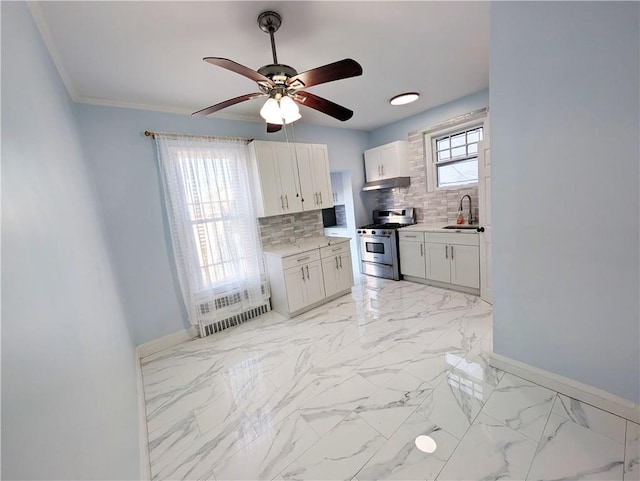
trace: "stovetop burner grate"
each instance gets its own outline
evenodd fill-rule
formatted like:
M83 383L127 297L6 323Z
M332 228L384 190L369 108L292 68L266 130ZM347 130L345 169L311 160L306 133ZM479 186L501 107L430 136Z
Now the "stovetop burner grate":
M383 224L370 224L358 227L360 229L396 229L410 225L412 225L409 223L387 223Z

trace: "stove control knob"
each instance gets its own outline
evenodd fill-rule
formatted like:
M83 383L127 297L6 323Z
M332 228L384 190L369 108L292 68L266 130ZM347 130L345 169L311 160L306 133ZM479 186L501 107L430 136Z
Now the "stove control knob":
M374 235L376 234L376 231L372 231L371 234Z

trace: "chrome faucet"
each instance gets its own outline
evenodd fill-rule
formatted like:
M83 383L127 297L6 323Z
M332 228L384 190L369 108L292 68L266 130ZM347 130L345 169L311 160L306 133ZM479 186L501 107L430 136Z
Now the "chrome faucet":
M472 224L476 221L473 217L472 205L472 201L471 197L467 194L466 194L461 197L459 205L459 211L462 212L463 208L463 201L465 197L469 199L469 211L468 224Z

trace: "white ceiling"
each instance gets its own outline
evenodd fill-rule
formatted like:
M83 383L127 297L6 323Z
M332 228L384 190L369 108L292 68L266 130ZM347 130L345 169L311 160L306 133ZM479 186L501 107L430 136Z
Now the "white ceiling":
M261 31L257 24L258 13L275 9L282 17L282 26L275 35L278 60L301 72L345 58L353 58L363 66L363 76L310 87L310 92L354 110L353 118L344 123L303 106L301 122L369 131L488 87L489 77L488 55L490 2L343 2L339 1L199 2L122 2L66 1L30 3L31 10L71 96L75 101L187 114L225 100L258 90L254 81L201 60L205 56L225 57L253 69L272 63L269 35ZM215 113L213 117L261 121L258 112L265 100L254 99ZM418 102L394 108L387 103L391 96L406 91L421 92Z

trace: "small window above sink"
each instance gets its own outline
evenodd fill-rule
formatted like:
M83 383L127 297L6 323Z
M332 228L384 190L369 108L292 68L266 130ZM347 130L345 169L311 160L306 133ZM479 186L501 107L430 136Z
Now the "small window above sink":
M474 229L474 230L478 228L478 226L474 225L449 225L442 227L442 229L459 230L469 230Z

